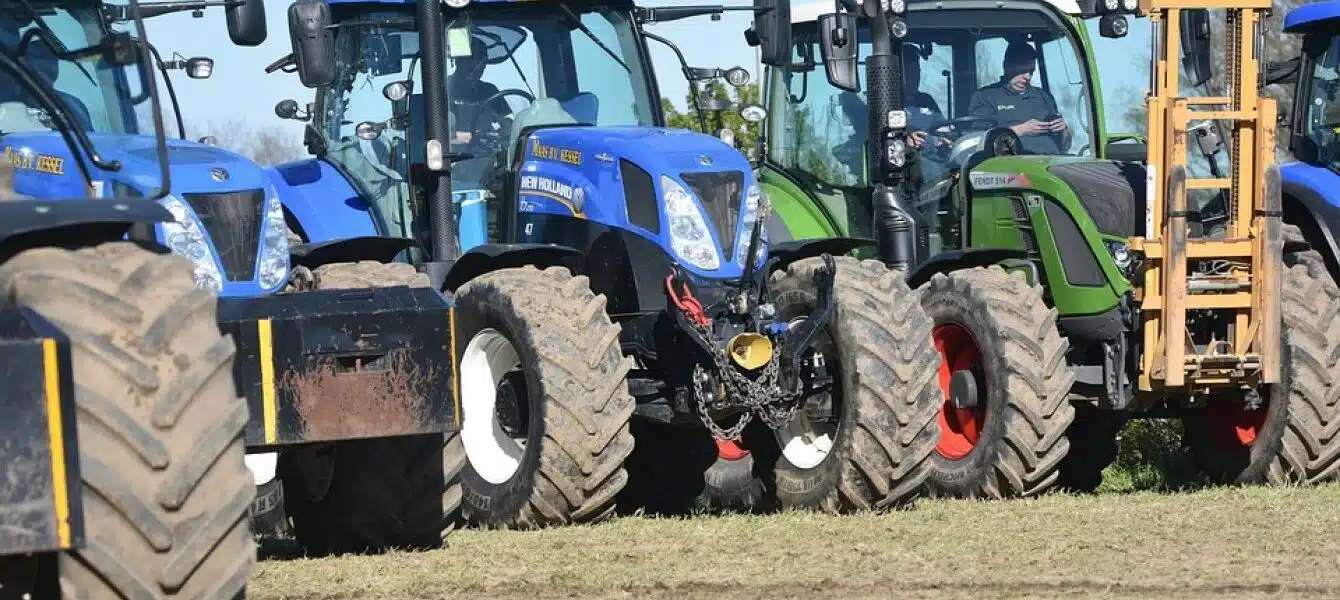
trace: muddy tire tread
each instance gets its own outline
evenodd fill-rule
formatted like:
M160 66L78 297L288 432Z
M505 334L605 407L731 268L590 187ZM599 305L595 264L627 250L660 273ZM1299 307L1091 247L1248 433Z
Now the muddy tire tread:
M1043 287L1029 284L1021 272L1009 273L997 266L971 268L933 276L923 289L928 297L936 293L975 298L981 309L990 312L1003 350L1002 363L1011 398L999 415L1004 418L1005 428L985 476L965 489L937 491L956 495L994 499L1035 496L1052 487L1059 478L1059 466L1071 447L1066 434L1077 412L1067 397L1076 377L1064 360L1070 343L1057 330L1058 311L1043 304Z
M932 324L900 271L892 270L879 261L834 256L836 270L834 300L835 341L844 365L854 365L855 394L848 390L846 411L855 411L854 430L841 437L833 448L841 457L838 480L817 498L806 498L809 507L831 513L882 509L906 504L921 494L928 474L927 465L938 438L936 417L940 396L935 377L938 358L931 339ZM800 293L814 296L812 277L824 264L820 256L794 262L783 272L774 273L772 284L778 295ZM782 493L787 472L779 468L776 474L779 500L783 506L798 507L798 499Z
M44 247L26 251L0 266L0 303L29 307L59 327L70 338L86 545L63 554L59 562L61 594L69 598L233 598L241 596L256 557L247 517L255 486L243 461L247 403L237 394L231 374L235 343L218 332L214 296L194 287L192 262L182 257L152 253L130 242L112 242L75 251ZM95 300L110 296L116 300L110 305Z
M541 410L530 417L543 419L543 430L538 467L525 504L513 514L485 514L466 501L461 504L461 516L466 522L491 528L524 529L604 521L614 514L618 494L627 485L629 477L624 465L635 446L629 423L636 405L626 383L633 361L622 354L619 340L621 328L607 315L605 295L592 293L588 278L559 267L539 268L525 266L486 273L463 285L455 294L461 307L467 297L477 297L518 317L523 339L510 339L519 348L527 344L539 358L536 368L544 391ZM449 463L468 465L459 432L448 435ZM454 497L469 496L462 489Z

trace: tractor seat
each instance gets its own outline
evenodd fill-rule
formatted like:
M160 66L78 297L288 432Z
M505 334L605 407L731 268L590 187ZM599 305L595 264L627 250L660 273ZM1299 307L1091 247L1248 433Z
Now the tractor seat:
M594 125L598 123L599 100L597 96L589 92L581 92L566 100L560 101L561 108L580 123Z
M560 102L552 98L542 97L535 100L532 104L515 115L511 129L508 147L507 165L514 164L519 142L523 131L532 127L547 125L565 125L578 124L577 120L565 110Z

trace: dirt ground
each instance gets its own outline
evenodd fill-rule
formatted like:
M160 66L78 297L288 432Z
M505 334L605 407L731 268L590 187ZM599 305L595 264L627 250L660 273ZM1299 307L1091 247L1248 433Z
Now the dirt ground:
M800 513L679 519L624 518L599 526L559 528L540 532L460 531L449 537L450 547L439 551L325 559L264 560L256 568L247 596L269 600L478 598L490 600L727 598L731 599L1054 598L1340 598L1340 484L1315 488L1221 488L1182 494L1132 493L1084 497L1052 495L1036 500L997 502L927 501L893 514L829 517Z

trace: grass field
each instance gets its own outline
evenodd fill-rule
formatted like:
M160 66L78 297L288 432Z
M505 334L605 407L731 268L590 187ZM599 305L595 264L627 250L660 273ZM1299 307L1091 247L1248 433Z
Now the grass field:
M1187 493L1122 492L1083 497L1054 494L1033 500L999 502L923 501L907 510L880 516L829 517L807 514L666 519L624 518L599 526L562 528L536 532L463 531L452 534L449 548L438 551L324 559L265 560L259 564L248 592L250 598L271 600L468 598L507 600L570 598L617 599L948 598L1340 598L1340 485L1309 488L1217 488Z

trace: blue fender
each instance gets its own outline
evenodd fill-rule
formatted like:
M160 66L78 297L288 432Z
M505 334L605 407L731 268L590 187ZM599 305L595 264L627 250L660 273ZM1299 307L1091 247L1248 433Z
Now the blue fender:
M341 172L323 160L313 158L267 168L266 173L275 187L286 211L296 223L300 233L307 242L320 242L344 239L385 235L377 227L371 208Z
M1328 169L1299 162L1292 162L1281 165L1280 170L1284 207L1285 221L1299 225L1305 235L1312 233L1312 239L1307 240L1327 258L1328 264L1334 264L1340 257L1340 247L1337 243L1337 236L1340 232L1340 177Z

